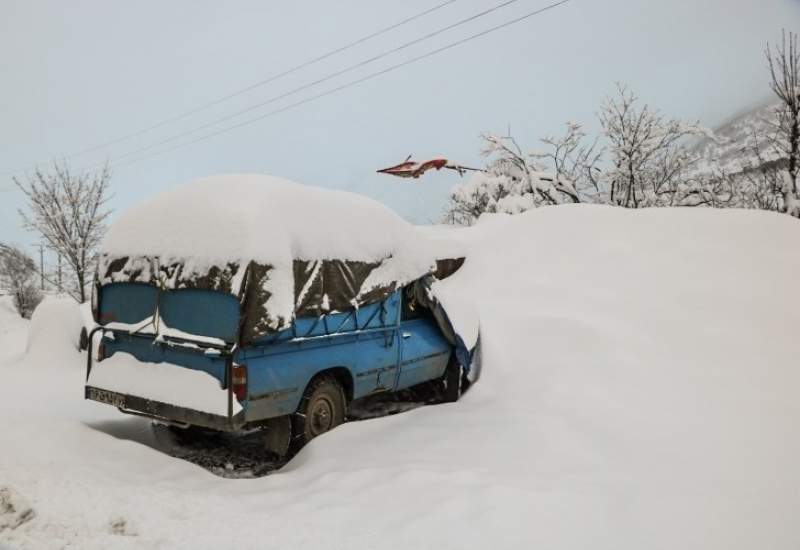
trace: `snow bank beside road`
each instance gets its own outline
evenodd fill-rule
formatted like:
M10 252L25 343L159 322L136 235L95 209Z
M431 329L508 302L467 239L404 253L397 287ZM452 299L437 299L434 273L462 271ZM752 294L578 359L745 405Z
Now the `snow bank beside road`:
M75 300L69 297L46 297L34 311L31 319L26 350L29 358L54 361L58 363L66 362L64 354L77 355L80 333L84 325L84 320L78 305Z
M0 363L11 358L17 357L24 352L26 340L26 334L29 321L21 317L17 312L13 304L13 300L12 296L0 296Z
M0 478L27 497L37 516L0 541L21 548L226 548L414 548L569 548L794 549L800 545L795 515L800 506L800 442L795 431L800 412L796 327L800 325L796 296L800 223L789 217L750 211L670 210L633 211L582 206L546 208L515 217L493 216L463 233L470 254L460 273L445 282L449 294L478 297L483 355L483 376L461 402L343 426L313 441L284 470L257 480L224 480L139 444L147 422L121 416L110 407L80 401L81 376L71 377L71 369L20 370L17 365L0 366L2 378L17 376L13 384L0 384L0 449ZM109 522L122 517L136 524L136 538L110 535ZM46 402L27 398L43 388L50 388Z

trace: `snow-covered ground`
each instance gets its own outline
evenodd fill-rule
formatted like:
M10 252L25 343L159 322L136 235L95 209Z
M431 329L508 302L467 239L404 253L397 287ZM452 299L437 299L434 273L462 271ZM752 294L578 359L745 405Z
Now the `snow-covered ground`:
M800 474L798 327L799 222L786 216L751 211L667 210L636 211L581 206L545 208L514 217L496 216L451 235L471 252L466 264L447 284L449 294L474 297L481 316L483 377L460 402L345 425L311 443L282 470L259 479L225 479L156 450L148 422L82 399L83 359L70 342L77 316L66 302L46 302L34 315L30 348L24 353L25 323L9 320L9 308L0 307L0 486L10 487L18 502L27 502L36 515L17 528L0 531L0 547L108 549L171 548L364 548L798 548L799 544Z

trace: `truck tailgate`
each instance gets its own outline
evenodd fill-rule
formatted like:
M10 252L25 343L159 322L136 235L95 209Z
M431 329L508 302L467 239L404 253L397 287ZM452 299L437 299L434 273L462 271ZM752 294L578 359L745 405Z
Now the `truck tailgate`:
M222 388L219 380L207 372L166 362L144 362L125 352L118 351L112 356L94 365L87 381L88 387L121 395L132 396L173 406L228 417L228 392ZM234 415L242 410L241 404L233 398L231 411ZM90 398L102 397L98 400L109 402L101 393L95 392Z

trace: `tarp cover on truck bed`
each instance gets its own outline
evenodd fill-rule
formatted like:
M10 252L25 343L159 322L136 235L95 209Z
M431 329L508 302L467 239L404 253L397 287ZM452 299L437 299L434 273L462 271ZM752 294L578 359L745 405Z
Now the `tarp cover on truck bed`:
M452 274L464 260L457 254L441 254L424 235L385 206L360 195L301 185L282 179L259 175L233 175L205 178L171 190L125 212L111 227L101 248L97 277L99 287L115 283L141 283L163 290L190 289L214 290L235 296L243 309L238 342L245 344L267 334L288 328L295 317L317 316L381 300L399 288L430 275L440 279ZM102 325L113 319L97 319Z

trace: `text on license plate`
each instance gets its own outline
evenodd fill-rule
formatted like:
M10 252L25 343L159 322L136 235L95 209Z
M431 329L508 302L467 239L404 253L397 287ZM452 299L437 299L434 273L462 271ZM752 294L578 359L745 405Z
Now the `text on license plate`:
M90 399L109 404L119 408L124 408L126 403L125 396L117 393L91 387L88 390Z

